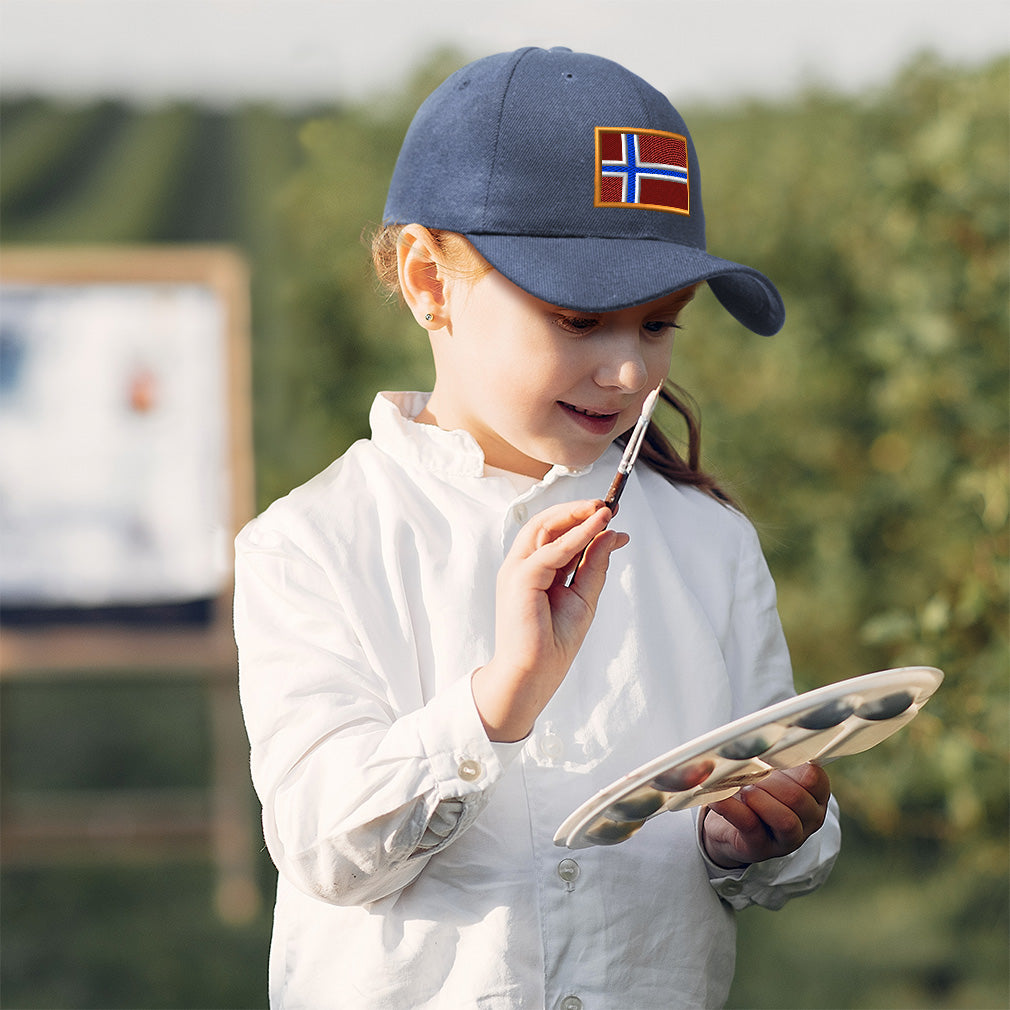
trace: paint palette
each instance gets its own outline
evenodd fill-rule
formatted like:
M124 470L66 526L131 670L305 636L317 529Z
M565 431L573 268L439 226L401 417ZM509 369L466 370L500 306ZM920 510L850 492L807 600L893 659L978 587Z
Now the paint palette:
M873 673L822 687L757 711L691 741L651 761L611 784L579 807L560 826L554 837L555 844L573 849L621 843L637 832L649 819L665 811L678 810L726 798L777 769L787 769L809 762L821 764L871 748L910 722L942 682L943 672L931 667L909 667Z

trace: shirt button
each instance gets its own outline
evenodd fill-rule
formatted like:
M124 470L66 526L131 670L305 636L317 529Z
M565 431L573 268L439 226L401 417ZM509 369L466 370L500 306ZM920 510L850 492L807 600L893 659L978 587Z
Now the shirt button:
M742 890L743 885L739 882L735 880L726 880L721 885L720 889L723 894L732 896L739 894Z
M582 1010L583 1006L583 1001L578 997L574 995L564 996L559 1005L559 1010Z
M556 760L562 756L564 749L564 745L562 739L558 736L554 734L547 734L540 740L540 749L543 755L549 759Z
M564 858L558 865L557 870L559 877L567 883L571 883L579 878L581 870L580 866L576 860L569 858Z
M529 515L527 507L522 504L514 506L514 514L517 521L522 524L526 522Z
M465 781L472 782L480 778L482 771L482 765L476 760L467 759L460 762L457 769L459 777Z

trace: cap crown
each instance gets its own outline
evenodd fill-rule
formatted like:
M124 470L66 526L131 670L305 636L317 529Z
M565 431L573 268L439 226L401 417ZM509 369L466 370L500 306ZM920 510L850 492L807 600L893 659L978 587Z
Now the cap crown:
M643 303L704 282L732 315L756 333L771 334L780 330L785 318L781 297L769 279L755 269L707 253L699 169L693 143L682 118L661 92L613 61L564 49L528 48L479 60L454 73L422 104L409 129L395 167L384 216L385 224L416 224L462 233L494 269L526 292L552 305L600 313Z
M704 250L705 234L697 156L685 123L666 97L639 77L608 59L563 49L528 48L479 60L454 73L422 104L411 125L398 158L384 214L386 223L414 223L474 235L656 239ZM645 152L658 146L648 140L670 133L686 151L684 198L679 209L651 203L647 188L640 203L613 198L630 171L619 167L601 187L601 157L612 162L620 134L646 136Z

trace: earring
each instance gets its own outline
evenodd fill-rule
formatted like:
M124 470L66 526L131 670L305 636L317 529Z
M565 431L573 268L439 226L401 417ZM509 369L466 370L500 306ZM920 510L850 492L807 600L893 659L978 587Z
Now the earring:
M424 315L424 320L429 322L433 320L433 314L429 312Z

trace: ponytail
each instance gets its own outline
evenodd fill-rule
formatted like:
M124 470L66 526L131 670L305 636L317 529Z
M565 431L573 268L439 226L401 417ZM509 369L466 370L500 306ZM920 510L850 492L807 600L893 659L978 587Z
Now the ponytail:
M639 460L671 483L695 487L726 505L740 510L740 506L718 483L714 477L702 471L700 467L700 425L687 393L668 380L661 389L660 398L675 410L685 422L688 437L686 461L653 421L649 423L639 454ZM615 440L622 446L626 445L628 432Z

